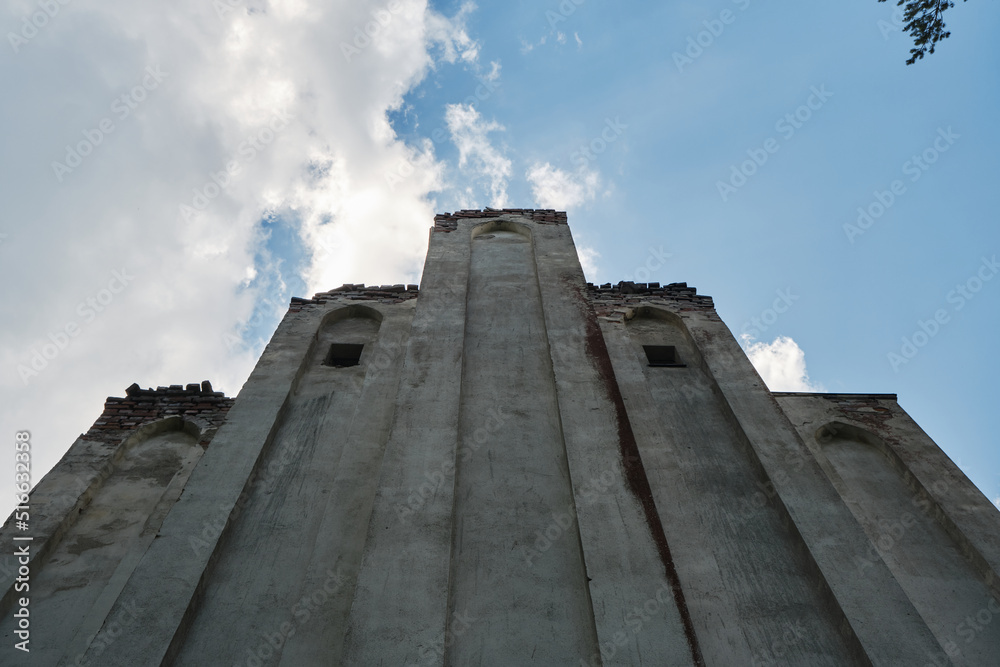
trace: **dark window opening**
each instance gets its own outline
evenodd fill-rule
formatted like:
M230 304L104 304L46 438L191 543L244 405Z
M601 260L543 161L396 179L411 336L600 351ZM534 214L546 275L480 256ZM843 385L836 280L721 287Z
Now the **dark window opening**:
M363 349L363 344L339 344L335 343L330 346L330 349L324 361L324 365L338 368L354 366L358 365Z
M683 367L687 365L682 363L679 357L675 346L655 345L644 345L643 348L647 357L649 366L662 367Z

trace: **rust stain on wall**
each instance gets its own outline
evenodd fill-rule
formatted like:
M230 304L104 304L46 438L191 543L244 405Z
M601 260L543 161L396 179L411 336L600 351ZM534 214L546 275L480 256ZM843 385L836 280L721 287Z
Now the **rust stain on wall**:
M615 408L619 449L625 475L630 489L642 508L646 522L654 540L684 627L685 634L694 663L700 667L705 665L666 537L654 501L650 485L644 469L621 392L616 380L608 351L594 310L579 288L574 288L583 315L586 327L586 352L596 365L602 385Z

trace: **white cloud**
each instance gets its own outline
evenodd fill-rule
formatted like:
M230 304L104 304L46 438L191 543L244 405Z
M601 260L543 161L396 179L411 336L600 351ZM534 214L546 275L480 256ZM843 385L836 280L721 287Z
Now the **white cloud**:
M529 42L522 38L521 43L520 54L525 55L529 53L537 47L543 46L547 40L547 36L542 36L536 44Z
M122 394L133 381L147 387L211 379L217 388L235 396L252 368L259 349L232 344L232 337L266 315L251 340L258 340L287 304L290 280L306 280L305 296L348 282L416 282L435 205L428 195L441 187L443 167L429 142L415 147L398 141L385 115L439 63L450 61L476 70L479 46L465 28L472 4L450 19L429 9L425 0L399 0L398 11L388 12L388 4L311 3L300 0L255 0L217 15L213 3L191 0L159 4L80 0L67 5L17 53L0 59L0 74L8 94L0 108L0 189L5 209L0 225L0 278L5 286L0 333L0 427L6 433L31 430L37 451L32 467L36 481L99 415L105 396ZM270 211L288 222L301 266L271 260L260 218ZM135 277L99 309L85 305L103 295L116 270ZM0 480L0 514L10 510L11 480ZM58 176L52 163L66 163L67 147L84 154ZM69 324L80 328L62 347L54 346ZM114 129L95 134L105 118ZM278 113L290 115L288 123L273 122ZM22 374L35 360L38 375ZM182 214L181 204L202 210ZM163 72L157 83L147 68Z
M459 168L465 167L472 163L472 173L482 176L489 182L490 200L489 207L502 208L507 205L507 185L511 175L511 161L492 145L486 134L505 129L495 121L485 121L471 104L449 104L446 108L446 122L453 141L459 150Z
M532 187L532 191L535 202L542 208L553 208L564 210L578 206L595 198L600 179L598 172L583 168L574 173L555 168L549 162L541 163L536 162L529 169L526 176Z
M480 48L479 44L468 36L465 27L465 21L477 7L473 2L464 2L455 17L447 18L432 11L427 12L424 17L430 42L440 47L444 53L440 60L451 63L459 60L468 63L473 63L477 61Z
M574 37L576 42L578 46L578 48L582 48L583 44L582 40L577 32L574 32Z
M482 76L487 82L493 82L499 79L501 72L501 65L500 61L490 61L490 72Z
M995 506L999 509L1000 509L1000 496L998 496L992 500Z
M747 345L745 350L748 357L771 391L787 391L820 392L825 390L819 385L811 382L807 372L804 352L791 337L780 336L770 343L745 341Z
M595 249L591 247L577 245L577 251L580 263L586 277L593 282L598 272L598 267L596 261L600 256L600 253Z

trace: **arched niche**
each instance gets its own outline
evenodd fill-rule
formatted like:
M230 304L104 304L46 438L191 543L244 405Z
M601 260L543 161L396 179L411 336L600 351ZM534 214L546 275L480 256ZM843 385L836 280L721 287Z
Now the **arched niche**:
M840 479L834 481L860 492L865 486L876 486L883 489L902 490L908 498L920 498L921 507L930 508L930 513L938 515L941 511L928 492L913 476L895 450L888 445L881 437L864 428L838 421L832 421L817 429L814 436L824 457Z
M669 310L653 306L644 305L626 311L625 320L626 328L640 358L644 365L652 367L662 366L667 367L702 366L701 356L682 318ZM666 362L673 354L674 363ZM674 348L672 352L662 348Z
M880 560L888 567L942 646L952 643L960 647L967 664L994 664L1000 649L1000 623L990 624L969 643L963 638L962 623L968 617L973 617L989 604L996 605L988 583L968 556L973 550L961 534L949 529L949 521L933 496L947 492L947 483L942 479L926 490L908 470L903 460L882 438L864 428L836 421L821 426L813 435L830 467L824 466L834 485L843 496L871 542L856 562L854 575L862 581Z
M476 226L472 229L471 238L474 241L478 237L499 232L508 232L520 235L529 241L532 239L531 229L527 225L507 220L494 220Z
M383 319L383 314L377 309L367 306L359 304L354 304L335 309L326 314L323 319L320 328L332 326L338 322L345 319L371 319L379 326Z
M324 366L328 368L344 369L353 366L362 365L370 355L373 344L377 338L384 315L375 308L358 304L353 304L329 312L323 319L317 331L311 366Z
M878 453L899 473L905 475L905 466L894 451L878 436L865 429L838 421L834 421L824 425L816 431L815 438L824 450L834 451L834 445L839 444L852 443L848 446L863 446Z
M53 656L66 656L71 661L100 631L115 600L160 528L164 518L180 496L192 471L204 452L199 442L211 437L211 430L206 423L174 415L143 425L120 445L103 472L84 494L90 500L84 503L40 566L32 572L31 595L33 640L31 650L45 657L46 665ZM9 615L0 622L0 637L13 631Z

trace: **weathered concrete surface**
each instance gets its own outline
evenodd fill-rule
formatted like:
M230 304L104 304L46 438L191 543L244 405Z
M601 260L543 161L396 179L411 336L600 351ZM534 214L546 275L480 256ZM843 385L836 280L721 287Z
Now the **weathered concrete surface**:
M344 651L344 664L443 664L446 636L452 619L447 603L450 579L455 482L429 479L427 475L457 461L461 371L470 246L451 234L433 232L404 361L394 420L379 474L377 495L366 536Z
M278 664L288 667L312 664L341 664L351 605L375 499L380 468L392 424L407 342L415 304L411 303L403 307L385 308L378 340L374 342L371 357L363 358L364 385L350 425L343 429L342 450L325 506L325 510L298 601L309 600L297 610L296 621L313 624L287 640Z
M153 665L169 661L183 644L201 587L209 577L211 560L230 520L240 514L238 505L262 454L280 425L279 417L302 370L302 362L314 339L315 329L301 326L303 318L292 317L282 322L274 339L268 346L209 449L192 472L183 494L163 521L158 535L147 550L112 608L111 615L125 614L129 609L137 609L136 622L126 627L114 645L114 659L118 664ZM101 648L92 644L85 654L84 660L98 664L109 659Z
M632 428L594 311L586 297L583 276L568 228L561 226L535 226L533 233L536 247L537 269L568 462L573 481L577 523L587 571L592 608L599 641L599 652L584 658L586 665L703 664L671 554L651 497L647 496L648 480L637 459Z
M347 287L295 300L207 452L167 422L140 428L128 444L81 440L35 491L40 537L32 571L40 602L59 606L35 627L59 636L58 645L32 656L31 664L81 663L134 665L203 664L248 665L730 665L734 664L857 665L989 664L998 651L1000 516L892 400L779 395L775 401L705 297L683 284L586 286L563 213L510 210L461 213L436 217L419 297L415 286ZM333 343L363 344L360 364L336 369L322 363ZM642 345L675 345L684 366L649 367ZM59 487L73 478L84 482L69 493Z
M142 390L136 385L129 387L127 398L109 398L101 416L90 430L79 437L58 463L30 492L29 517L31 543L29 568L34 573L42 568L52 550L83 513L132 445L163 431L181 430L194 436L203 447L209 442L232 403L206 381L200 385L162 387L156 390ZM5 549L0 556L0 614L6 614L16 596L14 586L20 565L12 550ZM15 526L16 512L11 514L0 530L0 541L11 543L13 536L25 537Z
M938 647L936 641L889 570L882 564L873 566L869 581L859 582L853 570L857 560L867 549L867 536L784 415L728 329L716 318L699 317L688 320L688 328L720 392L725 398L724 408L732 425L743 433L752 455L767 476L769 495L773 496L776 507L783 508L817 570L816 586L828 590L827 608L840 610L847 622L839 626L845 642L857 659L868 660L875 664L910 665L919 664ZM864 653L859 656L856 652L859 645Z
M137 443L127 447L86 507L66 530L40 567L36 567L31 578L29 592L33 639L29 656L17 651L4 664L56 665L65 660L72 664L90 645L106 622L134 623L133 614L111 617L109 611L139 559L155 536L163 517L179 496L191 470L203 452L196 437L181 430L150 429ZM17 641L13 632L17 625L11 611L0 619L0 632L5 650ZM114 638L103 635L98 643L102 644Z
M707 664L761 664L776 659L774 643L779 642L778 652L801 664L850 665L852 652L838 635L839 616L829 611L820 593L821 584L810 567L797 535L786 527L782 513L774 504L747 502L762 488L767 488L768 480L724 414L724 402L680 319L661 311L645 311L624 324L605 323L604 330L633 423L641 424L639 449L651 478L654 498L662 509L664 524ZM686 367L651 367L646 365L642 344L674 345Z
M562 433L529 226L517 226L515 231L489 229L473 238L467 303L459 437L472 450L457 461L452 578L449 607L468 627L452 626L457 638L446 653L449 664L505 664L536 665L569 664L598 650L575 516L576 512Z
M997 561L996 539L1000 536L1000 514L897 404L893 395L788 394L776 394L778 401L864 529L870 541L867 553L856 562L855 575L864 582L874 563L885 562L939 642L940 648L935 657L959 665L990 665L1000 653L1000 624L992 620L1000 614L999 578L989 563Z
M337 659L343 642L333 640L343 636L374 494L374 483L391 420L399 369L392 352L398 349L411 321L412 303L383 315L374 305L334 309L324 320L322 311L312 314L319 332L277 433L246 493L246 499L219 555L176 661L183 665L205 660L221 664L257 664L279 654L287 664L313 664ZM364 344L360 365L338 369L322 363L332 343ZM252 621L234 626L231 618L244 615Z

